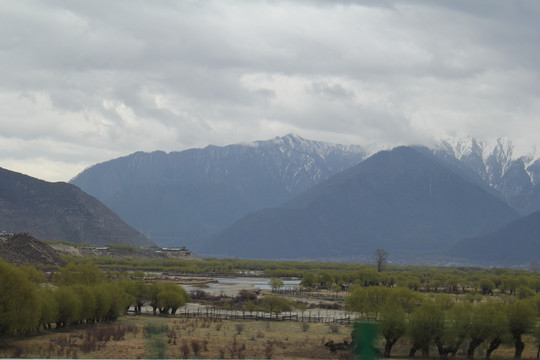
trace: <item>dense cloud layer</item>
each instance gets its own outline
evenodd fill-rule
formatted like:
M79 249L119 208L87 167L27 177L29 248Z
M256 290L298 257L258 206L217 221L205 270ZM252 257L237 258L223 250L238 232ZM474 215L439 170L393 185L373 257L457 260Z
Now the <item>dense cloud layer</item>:
M84 1L10 1L0 2L0 166L50 180L67 180L86 166L139 150L179 150L191 147L265 139L294 132L311 139L382 146L412 143L429 143L435 136L468 133L477 137L510 137L523 148L532 148L540 133L539 70L540 58L539 3L527 1L502 2L465 0L448 2L418 1L327 2L269 1Z

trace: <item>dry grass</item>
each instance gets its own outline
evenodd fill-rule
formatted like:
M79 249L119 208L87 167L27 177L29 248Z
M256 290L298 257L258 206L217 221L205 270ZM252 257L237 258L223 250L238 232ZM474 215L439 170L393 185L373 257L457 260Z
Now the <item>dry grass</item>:
M43 332L37 336L6 342L0 346L0 358L97 358L123 359L152 358L158 356L169 358L196 358L219 359L225 358L268 359L346 359L346 353L331 354L324 344L330 340L337 342L350 341L351 326L339 325L339 333L333 333L327 324L311 324L307 330L303 331L301 324L293 322L235 321L149 317L130 317L122 317L117 323L87 326L71 330ZM406 359L410 346L407 339L403 337L394 347L392 357ZM504 344L492 354L492 359L496 360L513 358L513 344ZM527 336L523 359L536 359L536 349L533 336ZM485 352L485 345L480 347L476 357L483 358ZM465 344L458 354L458 359L465 359ZM431 358L438 358L437 350L434 346L431 350ZM238 334L239 323L243 330ZM421 353L417 353L418 360Z
M339 358L339 354L332 355L324 345L329 339L335 342L350 341L350 327L340 325L341 329L340 334L331 333L327 324L311 324L307 331L302 331L300 324L295 322L229 321L197 319L147 317L124 317L114 324L89 326L61 332L51 331L30 338L15 340L0 349L0 357L47 358L151 358L159 354L167 358L209 358L214 359L229 358L320 359ZM106 339L108 333L118 333L118 327L128 329L121 340ZM163 331L144 331L149 328L163 329ZM96 340L96 333L106 334ZM238 334L238 323L242 326L242 332ZM106 329L100 332L95 329Z

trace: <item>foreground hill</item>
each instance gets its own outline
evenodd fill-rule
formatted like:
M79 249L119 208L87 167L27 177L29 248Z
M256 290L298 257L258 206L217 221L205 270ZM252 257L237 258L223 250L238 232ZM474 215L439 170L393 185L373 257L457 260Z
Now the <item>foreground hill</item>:
M485 234L517 218L517 213L500 199L452 170L434 157L408 147L401 147L393 150L380 152L359 164L332 177L300 195L281 207L267 209L248 215L226 229L208 243L201 253L209 255L231 256L250 258L349 258L371 256L376 248L382 248L394 254L409 256L448 248L456 241L464 237Z
M540 210L527 216L514 221L501 228L489 234L483 236L461 240L451 248L449 254L453 256L466 258L491 264L502 265L507 265L528 264L532 262L540 262Z
M64 265L64 261L60 257L56 251L48 245L36 239L30 235L22 233L24 234L12 234L4 236L0 236L0 256L7 262L18 265L36 264L40 264L56 266L60 266Z
M146 153L140 152L93 166L78 175L71 182L100 200L122 217L127 222L161 245L183 245L196 250L202 239L208 238L249 213L271 206L276 206L290 199L328 177L360 162L366 156L360 147L338 145L306 140L296 135L289 135L266 141L220 147L216 146L170 153L158 152Z
M114 213L96 199L85 193L75 186L67 183L51 183L30 177L25 175L0 168L0 228L11 232L18 233L26 232L41 240L64 241L101 245L108 244L127 244L141 246L154 245L151 241L125 223Z

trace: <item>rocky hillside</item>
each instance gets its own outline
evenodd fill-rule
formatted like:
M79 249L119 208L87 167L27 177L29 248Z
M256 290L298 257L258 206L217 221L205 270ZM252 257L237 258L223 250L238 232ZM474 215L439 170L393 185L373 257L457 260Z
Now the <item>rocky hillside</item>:
M5 234L0 237L0 256L6 261L10 263L19 265L32 264L32 265L39 264L58 266L63 266L64 262L60 257L57 252L48 245L36 239L30 235L25 233L20 234Z
M457 161L481 178L484 183L492 189L503 199L523 215L540 210L540 165L540 161L534 154L526 155L517 154L512 143L509 139L482 140L466 136L466 137L441 140L438 147L433 152L440 157L449 157Z
M9 232L18 233L26 232L41 240L62 241L100 245L109 244L126 244L140 246L150 246L155 244L151 241L121 220L118 216L95 198L87 194L74 185L60 182L52 183L33 178L25 175L0 168L0 228Z
M194 260L199 259L199 257L184 247L180 248L169 248L165 249L157 248L141 248L126 246L115 246L111 247L107 246L101 247L76 246L60 243L53 243L49 245L57 252L61 254L73 256L90 256L118 258L134 258L157 259L177 259Z

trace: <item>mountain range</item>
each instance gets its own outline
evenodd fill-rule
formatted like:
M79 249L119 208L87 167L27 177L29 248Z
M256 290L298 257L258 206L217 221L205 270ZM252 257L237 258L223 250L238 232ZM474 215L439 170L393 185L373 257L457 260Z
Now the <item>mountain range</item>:
M461 238L481 235L517 218L517 212L497 197L460 176L444 165L433 156L427 155L411 147L400 147L389 151L381 151L357 165L329 178L280 207L262 210L248 216L228 227L203 248L203 253L223 254L227 256L266 258L345 258L354 255L369 257L378 248L387 249L395 254L412 255L445 250Z
M511 206L523 215L540 210L540 189L537 185L540 181L540 160L533 155L515 155L511 140L501 138L489 141L476 139L469 136L458 138L441 140L438 146L433 152L441 158L448 157L457 161L480 177L482 181Z
M112 244L127 244L141 246L150 246L154 243L121 220L118 216L95 198L87 194L74 185L62 182L52 183L37 179L15 172L0 168L0 229L14 233L28 233L39 240L62 241L99 245Z
M537 185L540 174L540 162L533 156L515 156L511 142L507 140L486 141L467 137L441 141L433 147L410 146L369 154L360 146L346 146L307 140L294 134L266 141L172 152L137 153L92 166L70 181L99 199L128 223L162 245L185 245L205 255L263 258L350 259L371 256L375 248L384 248L392 253L407 256L427 254L462 256L458 251L445 253L462 239L473 242L540 208L540 190ZM473 252L464 257L474 258Z
M191 249L197 250L203 239L207 239L247 214L268 207L277 206L328 177L362 161L367 154L360 146L346 146L306 140L296 135L289 135L266 141L220 147L214 146L171 153L159 152L146 153L140 152L93 166L76 176L71 182L99 199L131 225L161 245L184 245Z

